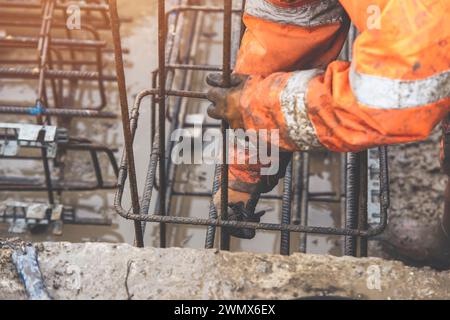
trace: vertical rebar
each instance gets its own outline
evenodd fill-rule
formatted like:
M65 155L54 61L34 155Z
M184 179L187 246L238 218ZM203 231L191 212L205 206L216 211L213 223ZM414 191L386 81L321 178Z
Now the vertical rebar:
M90 151L91 158L95 173L96 176L97 186L101 188L104 184L103 176L102 175L101 166L99 161L98 156L96 151Z
M223 72L222 81L223 79L222 87L231 87L231 58L232 34L231 30L232 24L232 0L224 0L223 34ZM221 126L223 139L222 154L221 181L221 209L222 219L227 220L228 218L228 166L227 162L228 152L228 141L227 136L228 124L226 121L222 121ZM220 244L221 250L230 250L230 236L225 228L221 228L221 242Z
M42 158L46 185L47 189L49 204L54 205L55 204L53 190L51 178L51 174L48 156L47 151L47 147L46 147L44 142L45 136L45 130L41 130L40 132L40 136L42 139L43 144L44 144L41 150L41 154Z
M359 164L359 154L355 153L347 153L346 174L346 204L345 225L346 229L355 229L358 227L359 189L359 177L360 173ZM356 256L357 250L357 238L352 236L346 236L345 239L345 250L344 254L348 256Z
M293 206L294 204L293 211L294 215L292 219L292 224L299 225L301 222L301 214L302 216L301 207L301 193L303 188L302 184L303 180L302 169L303 171L302 160L302 154L299 152L295 152L293 158L293 174L295 178L293 194Z
M368 211L367 209L368 203L368 151L364 151L360 153L360 181L359 192L360 190L359 199L358 226L358 229L363 230L367 230L368 216L367 217ZM368 241L367 237L358 237L358 257L368 257Z
M287 225L291 223L292 194L292 178L293 160L292 158L286 170L286 173L284 179L284 190L282 198L282 210L281 225ZM280 250L280 254L285 255L290 255L290 231L282 231L281 234Z
M380 193L382 196L381 202L382 210L387 210L390 206L390 200L389 177L389 168L388 147L384 146L379 148L380 166L380 174L381 188Z
M360 171L359 164L359 155L356 153L347 153L345 161L345 227L351 229L357 228L358 224L359 194ZM351 61L353 54L353 44L357 35L357 31L353 23L350 27L345 49L344 60ZM344 252L345 255L356 256L357 252L357 237L345 237Z
M156 125L156 109L157 97L156 97L152 95L151 98L150 107L151 111L150 116L150 123L151 127L150 132L150 145L153 146L155 134L156 134L156 129L155 131ZM153 71L151 75L151 85L152 89L156 89L157 85L158 72L157 71Z
M345 153L341 153L340 156L340 174L339 193L340 203L339 201L339 206L340 212L339 210L340 223L342 226L342 219L345 219L346 213L346 183L347 177L346 172L347 154ZM345 243L342 250L343 254L345 251Z
M160 157L159 162L159 184L160 188L159 193L159 199L160 207L159 214L165 217L166 213L166 162L165 164L166 152L165 148L166 134L165 120L166 112L166 31L165 6L165 0L158 0L158 58L159 80L159 93L158 97L159 109L159 153ZM166 247L166 225L162 222L160 225L160 245L162 248Z
M224 10L223 43L223 87L231 87L231 61L232 39L232 0L224 0Z
M212 249L214 246L216 231L216 227L214 226L208 226L207 228L207 232L205 242L205 248L208 249ZM220 187L220 182L221 166L217 165L219 166L216 166L214 176L212 193L213 195L217 193ZM217 219L217 210L213 200L211 199L210 207L209 212L209 218L212 219Z
M50 34L55 4L55 0L48 0L44 2L43 11L43 16L42 23L40 31L38 44L37 48L38 54L38 66L39 70L37 100L36 106L39 110L38 109L37 119L39 124L43 123L42 115L40 114L42 105L44 103L45 87L45 75L47 67L48 58L49 54L50 38ZM48 107L46 104L44 107Z
M39 40L37 48L38 54L38 66L39 70L38 87L36 106L38 112L37 117L37 121L40 125L44 123L41 113L42 104L44 104L44 108L49 106L46 98L45 77L45 73L47 66L49 54L50 34L54 10L55 2L54 0L49 0L44 2L42 10L43 10L43 17L39 36ZM43 164L49 203L53 205L54 203L54 198L52 182L46 146L41 149L41 153ZM45 131L43 130L39 133L45 135ZM42 137L42 138L44 142L44 137Z
M140 213L138 192L134 158L133 147L133 139L131 134L129 113L124 68L122 53L122 49L120 33L120 23L118 13L116 0L109 0L111 21L111 26L113 38L115 57L115 61L120 103L121 110L123 131L125 143L126 155L130 185L130 189L133 213L138 214ZM134 221L135 237L135 244L139 247L143 247L143 235L140 221Z
M304 226L308 226L309 214L309 203L308 199L309 191L309 179L310 159L310 155L307 151L302 154L302 178L303 180L302 185L303 187L301 191L301 217L300 224ZM307 252L307 233L301 233L300 238L299 250L302 254Z

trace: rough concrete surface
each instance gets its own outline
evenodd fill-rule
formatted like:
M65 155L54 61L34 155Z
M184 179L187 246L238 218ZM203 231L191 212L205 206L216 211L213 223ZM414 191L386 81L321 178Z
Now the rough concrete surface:
M212 250L136 248L125 244L120 245L99 243L76 244L64 243L44 243L35 245L39 252L39 263L47 289L54 299L291 299L315 296L337 296L361 299L415 299L450 298L450 272L439 272L429 269L418 269L406 266L399 262L385 261L378 258L360 259L355 258L297 254L287 257L278 255L222 252ZM23 288L8 257L12 251L8 249L0 249L1 261L0 299L26 298ZM377 282L381 288L377 291Z
M439 143L440 131L438 127L432 136L426 141L410 144L390 147L390 155L389 159L390 173L391 207L390 214L391 220L396 220L402 217L407 217L422 220L425 224L438 218L443 211L444 201L444 192L447 179L441 171L439 160Z
M387 242L396 242L409 235L400 232L410 220L425 225L435 225L444 211L444 195L447 179L441 170L439 159L440 126L438 126L430 137L425 141L389 147L390 202L388 229L400 231L383 234L387 237ZM376 241L372 241L370 247L370 255L391 259L400 259L407 263L414 263L381 246Z
M26 293L23 287L12 261L11 257L13 250L9 248L2 248L0 251L0 300L11 299L26 299Z

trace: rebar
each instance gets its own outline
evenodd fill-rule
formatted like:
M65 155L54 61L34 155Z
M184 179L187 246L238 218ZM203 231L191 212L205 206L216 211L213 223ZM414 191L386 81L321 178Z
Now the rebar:
M308 226L309 210L309 202L311 201L311 197L309 195L309 181L310 159L310 155L307 153L303 153L301 159L301 165L298 170L301 170L301 175L302 187L298 192L300 193L299 198L300 204L298 210L299 222L301 225ZM307 251L307 234L301 234L300 239L299 252L306 253Z
M166 113L166 37L167 27L165 17L166 17L165 6L165 0L159 0L158 3L158 58L159 80L159 98L158 102L159 106L159 123L158 121L159 129L159 138L162 143L159 144L159 177L160 189L159 191L160 215L165 216L166 212L166 151L165 147L166 135L165 117ZM162 248L166 247L166 227L164 224L160 224L160 244Z
M346 228L352 229L356 229L358 226L358 219L359 199L360 189L359 191L360 168L360 159L359 154L355 153L349 153L347 156L347 161L346 170L347 174L346 179L346 209L345 224ZM345 237L345 254L351 256L356 256L357 247L356 243L357 239L354 237Z
M215 169L215 171L213 181L213 185L210 203L209 214L209 218L213 220L215 220L218 218L216 205L213 200L212 196L216 194L219 191L220 187L220 182L221 166L217 165ZM215 237L216 233L216 228L213 226L208 226L207 231L205 244L205 248L208 249L212 249L214 246Z
M291 160L286 170L286 174L284 178L284 188L282 204L281 217L281 225L291 225L292 192L292 171L293 167L292 164L293 160ZM281 233L280 250L281 255L290 255L290 231L282 231Z
M224 0L223 34L223 46L222 87L229 88L231 85L231 41L232 33L231 35L232 21L232 0ZM223 139L222 148L221 182L221 218L226 221L228 218L228 162L228 135L227 131L230 127L226 121L222 121L221 126L222 135ZM221 250L230 250L230 236L226 229L222 228L221 231L221 239L220 246Z
M125 140L126 156L126 161L128 165L128 176L130 183L130 187L132 198L132 205L134 214L139 214L140 212L135 168L133 147L132 146L133 142L131 136L130 122L128 104L124 67L122 55L122 47L119 27L120 23L118 15L116 0L109 0L110 8L110 13L115 55L116 69L119 92L119 96L121 111L124 136ZM143 235L140 221L135 221L135 238L136 246L143 247Z

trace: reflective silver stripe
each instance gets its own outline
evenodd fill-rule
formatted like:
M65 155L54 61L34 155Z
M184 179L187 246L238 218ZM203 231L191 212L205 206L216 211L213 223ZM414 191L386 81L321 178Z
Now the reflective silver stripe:
M295 72L290 78L285 88L281 94L280 101L282 111L287 125L289 136L294 143L303 151L322 147L317 137L316 131L307 114L305 100L306 90L311 79L324 72L322 70L314 69L315 70L310 70Z
M246 5L245 12L249 15L266 20L282 24L289 24L304 27L314 27L343 21L345 15L345 11L338 0L319 0L312 2L293 8L288 8L275 5L266 0L247 0Z
M371 107L382 109L404 109L426 105L437 102L446 98L450 97L450 70L435 75L425 79L417 80L405 80L391 79L383 77L364 74L356 71L353 64L350 73L350 82L352 90L355 96L360 103Z

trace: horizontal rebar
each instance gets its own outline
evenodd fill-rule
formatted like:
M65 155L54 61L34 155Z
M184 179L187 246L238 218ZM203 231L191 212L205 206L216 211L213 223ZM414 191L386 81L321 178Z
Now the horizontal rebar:
M96 182L73 181L67 182L63 182L56 180L51 180L52 186L52 191L71 192L78 192L98 190L114 190L117 186L114 181L104 182L103 181L103 185L100 185ZM23 192L31 192L48 191L47 187L44 181L38 181L35 179L29 179L23 178L21 179L14 179L14 182L10 181L3 181L0 178L0 191Z
M146 222L180 224L210 226L238 228L245 228L258 230L279 231L287 231L299 233L324 234L347 236L373 237L383 232L386 224L384 222L375 227L371 227L367 230L359 230L325 227L303 226L289 224L289 225L284 224L262 223L242 222L226 220L227 221L221 221L217 219L210 219L187 217L163 216L155 214L153 215L141 215L131 214L119 207L115 206L117 212L123 217L129 220L132 220Z
M95 110L80 109L62 108L50 108L46 109L42 109L39 113L43 115L65 117L96 118L100 118L113 119L118 118L116 114L111 112L107 112ZM35 107L28 107L12 106L0 105L0 114L11 114L24 115L35 116Z
M19 9L40 9L42 6L41 1L28 1L22 2L0 1L0 8ZM108 11L110 7L106 4L100 4L86 3L81 1L75 4L82 10L97 11ZM56 4L55 8L60 9L66 9L70 6L74 4L73 2L69 3L60 3Z
M81 80L89 80L96 81L100 80L105 81L117 81L117 77L112 75L106 75L100 76L98 72L88 71L57 70L45 70L45 76L50 79L58 79ZM5 78L10 78L14 79L18 78L23 79L39 79L39 70L35 68L24 68L4 67L0 67L0 77Z
M63 38L52 38L50 41L50 45L54 46L58 46L86 48L95 48L102 47L106 46L106 41L92 40L65 39ZM33 46L37 45L39 41L39 37L21 36L9 36L4 37L0 37L0 45L4 46L9 45Z
M220 72L222 71L222 67L220 66L206 65L199 65L181 64L168 64L167 67L169 69L191 70L200 71L215 71Z

